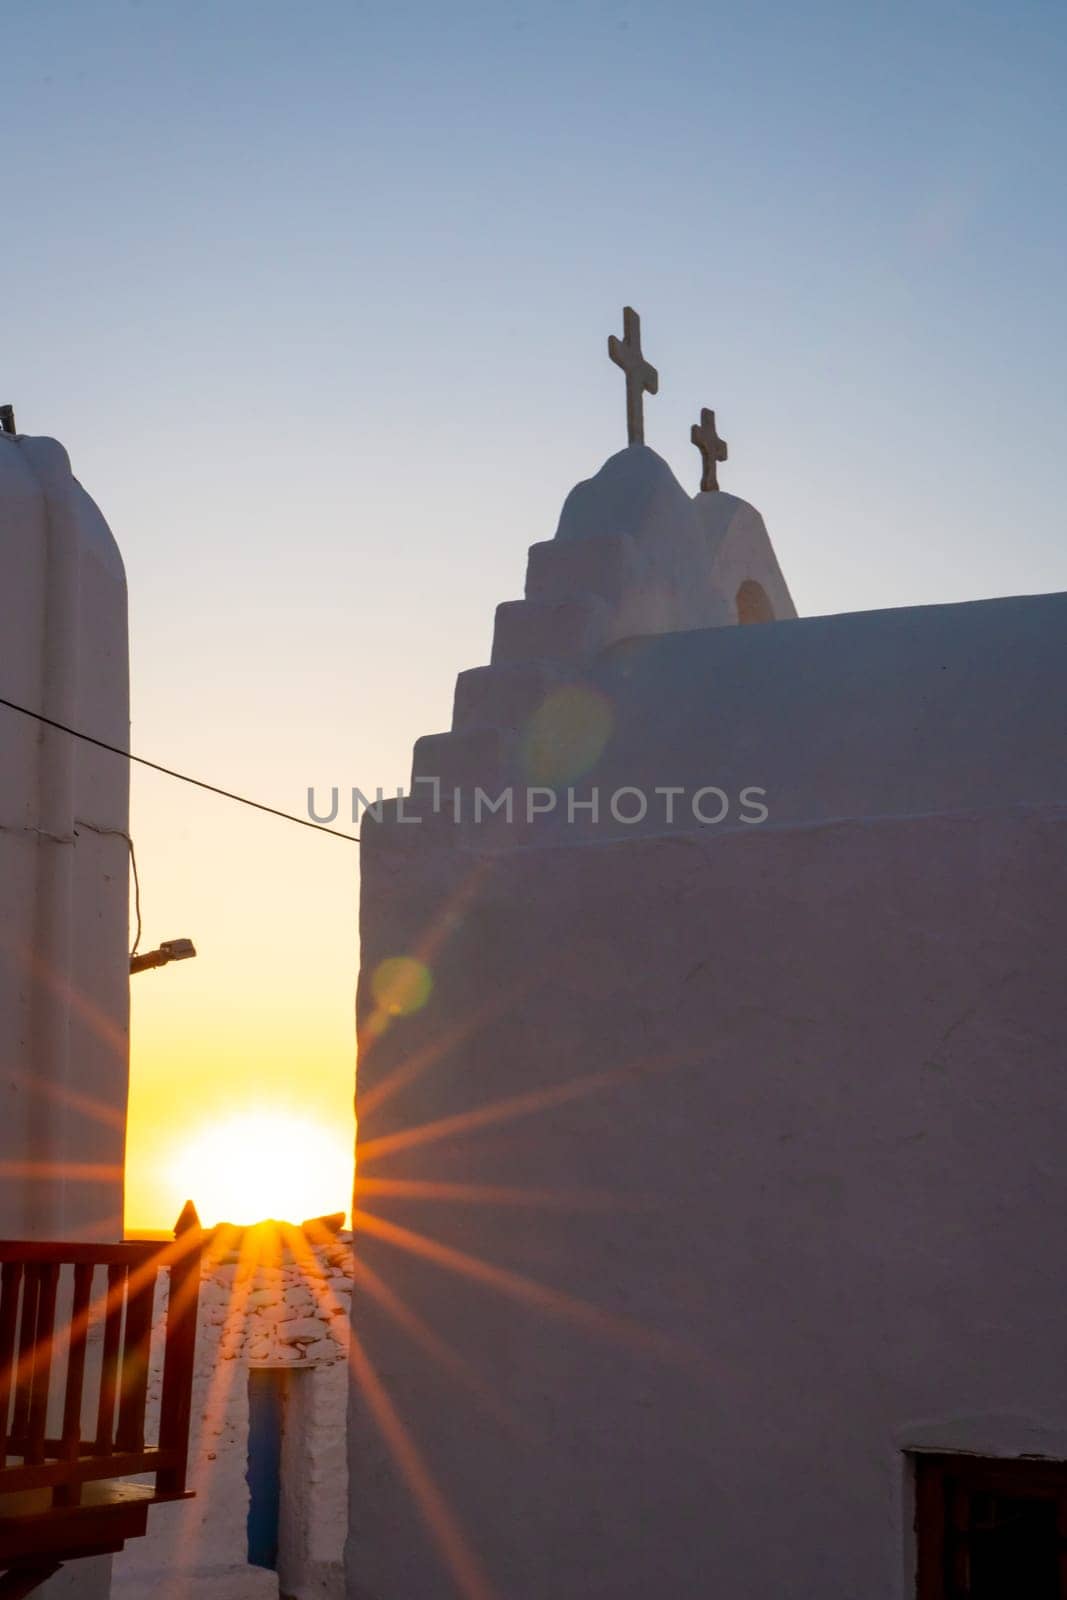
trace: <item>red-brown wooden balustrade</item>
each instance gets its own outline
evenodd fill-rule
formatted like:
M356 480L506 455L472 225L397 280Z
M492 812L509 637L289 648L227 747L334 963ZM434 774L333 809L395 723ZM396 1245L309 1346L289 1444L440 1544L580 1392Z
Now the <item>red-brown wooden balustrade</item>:
M142 1242L99 1244L0 1240L0 1574L0 1600L21 1600L66 1561L122 1549L125 1540L145 1533L149 1504L185 1497L202 1237L194 1209L185 1207L172 1243ZM157 1438L146 1438L146 1409L154 1308L160 1277L170 1277L164 1337L162 1390ZM151 1475L153 1483L122 1481Z

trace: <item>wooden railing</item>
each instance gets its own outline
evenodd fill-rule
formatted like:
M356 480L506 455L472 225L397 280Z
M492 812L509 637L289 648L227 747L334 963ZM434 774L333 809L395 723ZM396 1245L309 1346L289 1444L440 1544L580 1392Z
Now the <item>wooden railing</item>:
M147 1503L185 1496L200 1270L200 1228L190 1206L180 1219L174 1243L128 1242L107 1245L0 1240L0 1568L27 1565L38 1553L56 1562L107 1548L120 1548L124 1539L144 1530ZM157 1286L162 1273L169 1277L158 1436L146 1439L147 1392ZM108 1488L118 1479L151 1474L155 1484Z

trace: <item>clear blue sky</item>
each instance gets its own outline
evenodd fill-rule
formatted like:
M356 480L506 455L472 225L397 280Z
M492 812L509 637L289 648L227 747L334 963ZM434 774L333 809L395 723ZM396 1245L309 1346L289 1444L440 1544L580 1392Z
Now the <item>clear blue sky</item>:
M627 301L637 306L661 386L647 408L647 439L695 489L700 465L687 433L702 404L713 406L731 451L721 482L762 509L801 612L812 613L1067 588L1064 497L1067 10L1060 4L525 4L459 5L34 3L6 13L0 34L4 320L0 386L26 431L57 434L121 540L130 581L135 749L297 809L309 783L401 784L415 736L447 726L455 673L487 659L494 605L521 593L526 545L552 535L562 495L625 441L622 385L603 348ZM225 1081L254 1012L283 1039L298 1038L310 1004L338 1019L320 1076L348 1084L355 877L346 849L138 778L133 796L150 939L192 933L204 950L196 969L166 975L192 1051L210 1014L232 1017ZM284 1092L287 1067L245 1052L263 1092ZM154 1022L138 1023L146 1074Z

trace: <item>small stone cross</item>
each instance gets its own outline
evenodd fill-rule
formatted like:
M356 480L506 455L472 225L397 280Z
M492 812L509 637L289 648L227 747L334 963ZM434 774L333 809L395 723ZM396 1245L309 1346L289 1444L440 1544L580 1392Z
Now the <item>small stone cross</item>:
M610 359L624 371L626 378L628 444L644 444L643 407L643 392L655 395L658 391L658 372L643 357L640 338L640 317L631 307L624 307L624 336L621 341L613 335L608 338L608 351Z
M726 460L728 455L727 444L717 434L714 411L707 408L702 408L700 425L694 424L691 429L691 441L701 452L703 459L703 472L700 486L702 491L716 491L720 488L717 479L717 463Z

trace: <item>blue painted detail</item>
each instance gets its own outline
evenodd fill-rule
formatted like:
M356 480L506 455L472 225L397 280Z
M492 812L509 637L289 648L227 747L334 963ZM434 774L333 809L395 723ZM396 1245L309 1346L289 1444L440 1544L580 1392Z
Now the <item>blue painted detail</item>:
M282 1426L286 1372L276 1369L254 1369L249 1372L249 1419L247 1481L250 1493L247 1527L248 1563L272 1570L277 1569L281 1475Z

